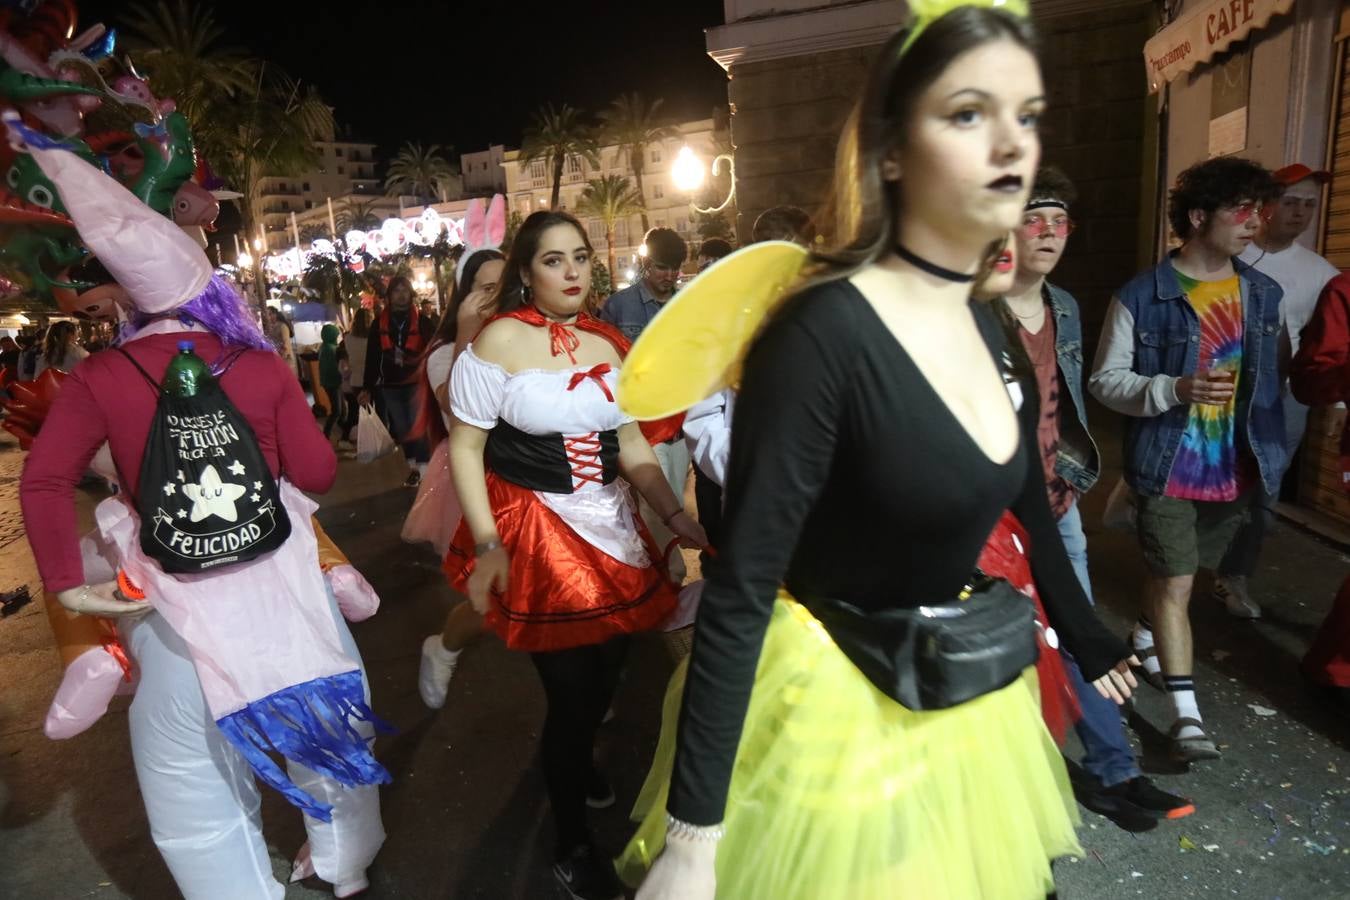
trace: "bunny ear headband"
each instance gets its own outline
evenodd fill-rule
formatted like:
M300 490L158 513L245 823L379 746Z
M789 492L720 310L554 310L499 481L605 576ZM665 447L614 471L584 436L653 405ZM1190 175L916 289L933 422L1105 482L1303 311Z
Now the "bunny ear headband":
M486 208L483 199L475 199L470 201L466 215L463 231L464 248L457 265L456 284L461 280L469 258L478 251L496 249L500 247L505 237L506 223L505 196L496 193Z

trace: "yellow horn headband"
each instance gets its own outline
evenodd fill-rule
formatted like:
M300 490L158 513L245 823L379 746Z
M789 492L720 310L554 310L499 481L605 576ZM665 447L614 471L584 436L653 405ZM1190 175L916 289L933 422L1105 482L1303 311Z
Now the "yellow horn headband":
M900 51L903 56L926 27L944 15L961 7L970 6L991 9L1000 9L1020 18L1030 17L1028 0L909 0L908 6L912 17L909 33Z

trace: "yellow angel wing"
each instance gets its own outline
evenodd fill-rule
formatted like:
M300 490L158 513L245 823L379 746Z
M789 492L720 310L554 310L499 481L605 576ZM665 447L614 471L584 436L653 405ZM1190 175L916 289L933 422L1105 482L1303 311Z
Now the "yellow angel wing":
M619 375L617 399L622 410L640 420L660 419L683 411L728 385L734 379L736 366L765 317L797 279L810 254L803 247L783 240L755 244L733 253L708 268L672 298L644 330L628 354Z

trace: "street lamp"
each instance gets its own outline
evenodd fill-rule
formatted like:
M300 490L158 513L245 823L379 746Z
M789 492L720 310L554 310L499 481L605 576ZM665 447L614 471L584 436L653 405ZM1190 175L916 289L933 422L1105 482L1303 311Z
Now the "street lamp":
M678 189L691 195L690 207L696 213L710 215L726 209L735 198L735 170L733 157L728 154L720 154L713 159L710 172L714 178L720 174L724 160L732 182L727 197L721 204L710 208L699 207L692 197L703 185L707 177L707 171L699 158L687 144L678 152L671 171L673 181Z

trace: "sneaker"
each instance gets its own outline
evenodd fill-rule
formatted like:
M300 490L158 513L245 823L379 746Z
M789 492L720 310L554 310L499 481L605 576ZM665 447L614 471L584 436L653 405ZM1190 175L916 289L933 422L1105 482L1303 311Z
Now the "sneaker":
M611 862L589 844L584 844L576 848L563 859L555 863L553 867L555 878L571 900L623 900L626 890L618 879Z
M440 634L432 634L425 639L422 648L418 682L419 693L424 703L431 709L439 709L443 707L446 699L449 683L455 671L460 651L451 651L444 648Z
M1223 604L1231 616L1246 619L1259 619L1263 615L1260 606L1251 599L1247 589L1247 579L1243 576L1222 576L1216 579L1213 591L1214 598Z
M1193 801L1164 791L1157 787L1146 776L1138 776L1106 790L1118 793L1136 806L1169 819L1183 818L1196 812Z
M356 445L349 439L342 438L337 441L337 448L340 450L347 450L356 451Z
M405 481L403 486L410 487L418 487L421 480L421 474L415 469L410 472Z
M1138 805L1128 798L1120 785L1105 789L1099 785L1091 787L1075 785L1074 791L1076 799L1082 806L1107 818L1124 831L1135 833L1145 832L1156 828L1159 823L1158 815Z
M598 810L612 807L616 801L616 796L611 786L601 773L593 767L586 786L586 804L589 808Z

